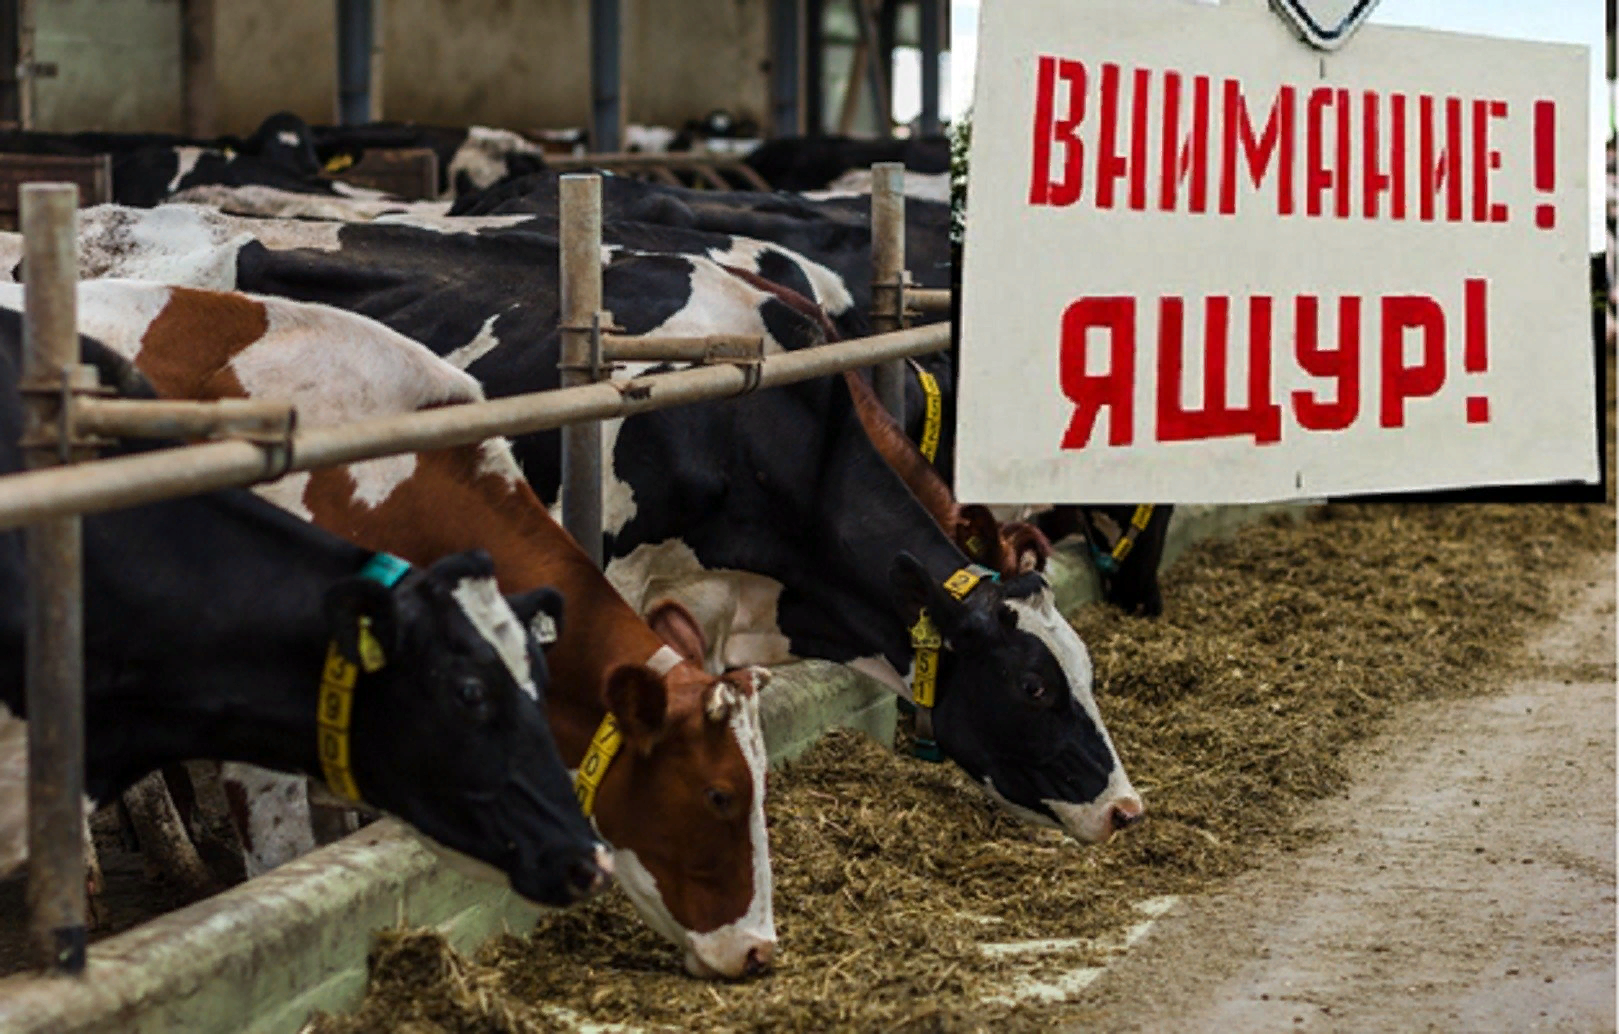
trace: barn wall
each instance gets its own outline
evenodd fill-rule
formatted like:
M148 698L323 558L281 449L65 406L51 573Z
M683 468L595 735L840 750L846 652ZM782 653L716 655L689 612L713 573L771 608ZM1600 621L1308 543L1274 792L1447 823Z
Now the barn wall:
M180 131L182 120L180 82L180 6L178 0L36 0L36 61L56 63L59 75L36 81L36 127L49 130L127 130Z
M221 133L247 134L270 114L289 110L307 121L325 124L334 121L336 82L335 0L287 0L273 4L258 0L216 0L216 26L215 30L218 127Z
M769 4L766 0L629 0L624 45L628 121L676 126L715 109L725 109L738 117L749 116L764 126L769 120L770 82L767 61L770 55Z
M514 129L584 125L589 116L589 5L587 0L384 0L385 70L383 109L385 119L448 125L484 124Z
M486 124L516 129L586 125L589 118L589 0L376 0L384 46L383 117L446 125ZM39 0L39 59L60 64L60 78L40 81L36 95L41 129L181 130L180 0ZM762 0L622 0L626 111L629 121L674 125L717 108L765 122L769 108L769 2ZM287 109L312 122L330 123L336 106L335 0L215 0L218 131L245 135L269 114Z

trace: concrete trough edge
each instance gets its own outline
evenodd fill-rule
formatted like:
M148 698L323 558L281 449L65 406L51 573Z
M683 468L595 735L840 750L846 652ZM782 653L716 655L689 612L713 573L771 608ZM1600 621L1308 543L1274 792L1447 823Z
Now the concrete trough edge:
M22 974L0 979L0 1030L17 1034L154 1034L158 1032L295 1034L314 1010L339 1011L354 1008L362 998L374 932L403 924L438 927L460 951L470 951L503 931L530 928L542 910L508 891L462 877L444 864L399 822L384 820L258 878L93 945L83 980ZM797 756L833 727L853 727L883 742L892 741L896 698L882 685L839 664L806 660L778 668L762 699L766 742L773 766ZM1273 512L1304 513L1302 503L1257 506L1178 507L1166 540L1165 566L1198 540L1225 536ZM1048 571L1061 610L1068 613L1100 598L1099 584L1081 549L1070 545L1057 550Z

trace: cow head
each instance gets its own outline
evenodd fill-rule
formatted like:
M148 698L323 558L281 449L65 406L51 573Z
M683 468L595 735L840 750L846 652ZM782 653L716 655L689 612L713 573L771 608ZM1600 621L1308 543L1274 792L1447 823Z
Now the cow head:
M1092 696L1092 666L1084 643L1057 611L1044 576L1034 571L1002 582L983 578L960 600L947 591L910 555L900 553L890 574L907 624L913 623L923 606L944 639L932 723L938 746L1007 810L1028 821L1060 827L1079 840L1098 844L1141 816L1142 805L1120 763Z
M605 700L623 732L624 746L604 777L597 794L596 817L601 832L613 846L618 879L645 920L683 950L685 968L694 976L740 977L763 970L773 957L776 938L772 910L772 882L763 805L767 764L757 693L769 675L762 669L746 669L715 677L700 667L704 643L695 619L678 604L665 603L654 611L649 623L680 651L659 651L671 661L661 675L655 670L664 664L619 666L608 677Z
M494 870L524 897L546 904L564 905L605 887L612 868L575 801L570 780L546 722L542 694L549 679L543 656L527 630L529 618L542 611L560 619L561 597L544 588L508 600L496 591L490 558L481 551L448 556L427 568L413 568L389 588L367 576L344 579L327 592L326 614L336 650L362 670L353 693L350 745L352 776L365 800L402 818L437 847Z

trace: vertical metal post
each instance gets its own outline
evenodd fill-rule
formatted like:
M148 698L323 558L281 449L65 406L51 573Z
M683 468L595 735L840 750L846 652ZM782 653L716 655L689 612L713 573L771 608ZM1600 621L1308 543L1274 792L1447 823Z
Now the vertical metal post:
M591 94L592 98L591 133L591 150L598 152L617 152L621 150L624 133L623 82L621 68L621 0L590 0Z
M339 123L345 125L362 124L370 119L372 78L371 63L373 36L372 0L337 0L338 95L337 102Z
M904 165L899 162L883 162L872 165L872 190L870 201L872 256L872 322L874 331L880 334L903 328L903 283L905 272L905 209L903 189ZM893 360L874 367L873 382L876 393L890 413L903 425L905 418L905 369L903 360Z
M18 25L16 70L18 98L18 122L21 129L30 130L35 128L35 82L34 69L36 61L35 49L37 8L40 0L18 0Z
M804 61L803 85L804 117L802 133L809 136L821 136L825 131L825 98L822 80L824 60L824 34L822 30L824 0L804 0L805 7L803 23L804 43L801 53Z
M858 33L861 46L857 48L857 54L864 54L864 61L857 57L856 66L851 69L850 92L856 89L852 78L863 71L867 77L874 114L874 127L879 137L888 139L893 137L893 114L889 95L886 69L892 63L892 51L883 52L880 47L876 23L869 5L873 0L855 0Z
M920 0L919 16L921 67L921 96L920 129L923 136L937 135L941 129L940 91L941 87L940 62L942 44L941 15L946 4L938 0Z
M19 24L21 0L0 0L0 121L14 122L20 126L19 105L20 81L18 76L19 62Z
M772 19L772 78L773 136L796 136L802 133L801 49L803 36L803 0L773 0L771 7Z
M29 849L27 890L34 960L58 973L78 974L84 969L86 894L83 838L84 753L81 521L74 516L45 520L25 530L25 555L28 591L25 673L28 729ZM48 466L72 459L70 419L63 418L72 371L79 363L76 327L76 187L70 184L26 184L21 189L21 224L24 237L25 296L23 386L25 394L24 455L28 467Z
M383 117L385 68L384 64L387 0L373 0L371 35L369 101L367 120L373 122L381 121Z
M568 387L593 382L600 368L600 327L602 303L600 177L595 174L568 174L560 177L561 271L561 386ZM562 427L561 504L563 526L600 568L602 561L602 442L600 422L590 421Z

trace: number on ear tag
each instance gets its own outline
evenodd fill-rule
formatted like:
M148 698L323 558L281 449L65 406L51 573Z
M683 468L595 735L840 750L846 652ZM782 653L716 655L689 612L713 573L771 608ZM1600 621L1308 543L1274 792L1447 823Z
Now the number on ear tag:
M371 619L367 617L360 617L357 641L362 668L368 673L374 673L385 666L386 658L383 649L371 630Z
M556 622L548 613L541 611L534 615L530 622L530 629L538 644L542 646L550 646L557 641L559 634Z

